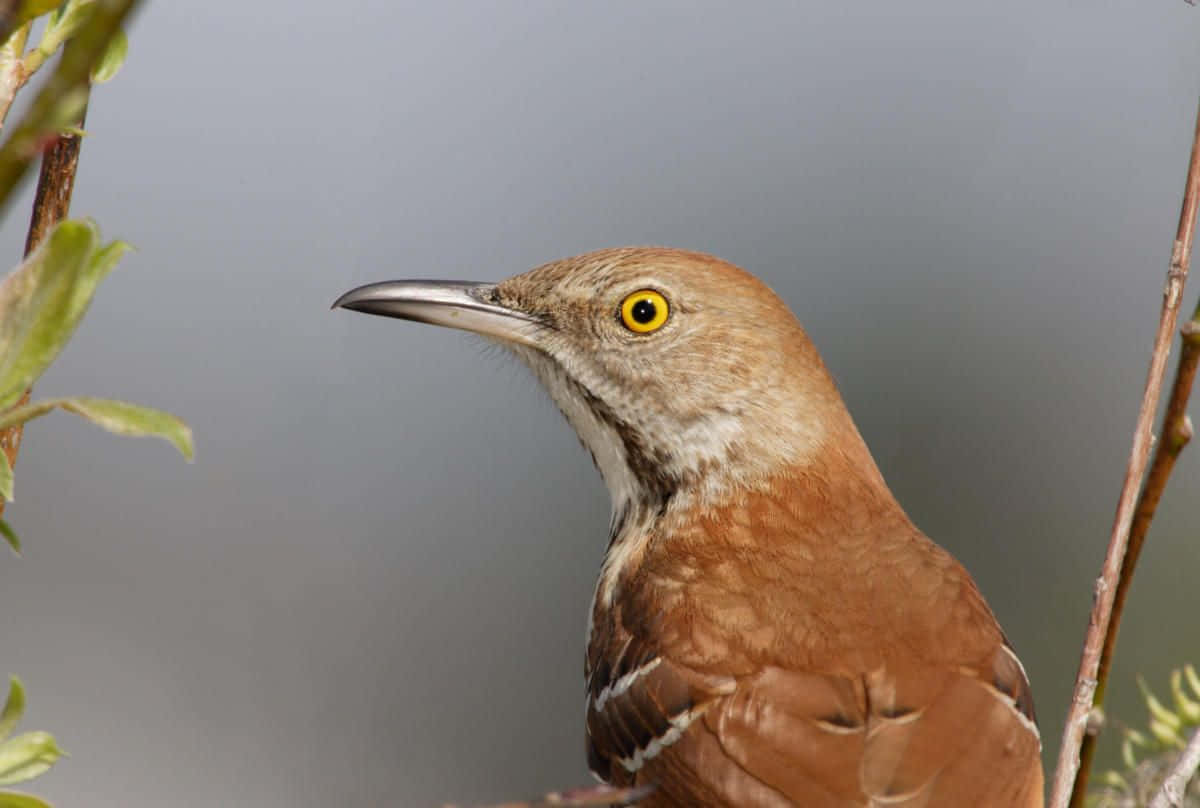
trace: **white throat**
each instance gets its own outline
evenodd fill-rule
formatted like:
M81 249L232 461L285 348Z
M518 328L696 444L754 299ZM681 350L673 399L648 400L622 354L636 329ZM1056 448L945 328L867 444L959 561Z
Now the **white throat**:
M600 419L580 393L579 386L569 378L558 364L539 352L517 348L517 353L533 371L576 433L580 441L589 452L609 491L614 523L621 513L629 512L644 494L642 485L630 467L622 440L614 427Z

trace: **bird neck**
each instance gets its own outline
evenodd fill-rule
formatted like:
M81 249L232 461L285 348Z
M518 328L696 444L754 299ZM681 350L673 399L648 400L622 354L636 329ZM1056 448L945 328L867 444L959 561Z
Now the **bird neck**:
M751 473L744 469L715 468L674 490L662 503L642 499L614 500L610 539L595 592L595 604L606 611L649 559L657 570L669 568L681 557L748 557L778 553L782 545L810 545L812 551L804 553L818 564L838 555L862 553L862 546L877 541L881 531L904 536L913 527L886 484L858 431L848 417L833 440L793 462L779 465L765 473ZM837 527L836 535L827 535L830 524Z
M703 517L765 497L786 496L790 508L834 523L852 518L867 505L872 513L903 515L888 489L824 365L807 339L800 339L724 392L717 405L705 397L665 391L657 397L613 382L584 363L558 360L548 354L519 346L509 346L532 369L594 459L613 501L609 545L596 592L598 605L610 604L622 581L637 571L648 552L671 553L672 538ZM761 544L804 539L764 525L751 534Z

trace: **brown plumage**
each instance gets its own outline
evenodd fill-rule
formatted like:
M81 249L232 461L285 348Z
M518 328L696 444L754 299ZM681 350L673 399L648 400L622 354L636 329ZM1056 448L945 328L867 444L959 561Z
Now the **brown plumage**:
M628 248L598 252L547 265L494 286L391 283L357 289L338 302L349 308L470 329L499 339L530 364L592 454L614 499L610 544L594 600L586 661L588 762L596 776L614 785L656 785L645 805L1041 807L1042 769L1030 687L1020 664L967 571L913 526L888 489L812 344L782 301L751 275L711 256L666 249Z

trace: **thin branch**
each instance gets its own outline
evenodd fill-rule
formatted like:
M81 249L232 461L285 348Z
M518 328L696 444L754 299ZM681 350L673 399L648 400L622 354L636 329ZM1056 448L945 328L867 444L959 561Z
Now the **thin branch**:
M1150 455L1153 421L1161 393L1167 360L1190 262L1197 210L1200 206L1200 113L1198 109L1190 160L1180 217L1165 286L1163 303L1129 459L1101 576L1096 580L1094 600L1072 699L1063 731L1063 738L1051 793L1050 808L1067 808L1080 764L1080 751L1094 703L1099 665L1114 605L1118 580L1128 544L1139 491Z
M1193 735L1166 777L1157 793L1147 808L1180 808L1183 804L1188 784L1200 766L1200 728Z
M25 247L25 256L29 255L43 240L53 226L65 218L68 213L77 169L82 139L79 135L67 133L56 136L51 146L44 152ZM85 124L86 109L77 122L81 130Z
M1162 437L1156 449L1131 527L1129 544L1118 581L1111 618L1101 655L1093 708L1103 707L1114 652L1125 604L1136 567L1152 520L1176 461L1193 436L1193 425L1186 411L1200 361L1200 302L1193 317L1181 327L1181 354L1163 420ZM1081 764L1076 776L1070 808L1084 808L1091 767L1098 741L1100 726L1094 731L1089 731L1084 738L1081 750Z

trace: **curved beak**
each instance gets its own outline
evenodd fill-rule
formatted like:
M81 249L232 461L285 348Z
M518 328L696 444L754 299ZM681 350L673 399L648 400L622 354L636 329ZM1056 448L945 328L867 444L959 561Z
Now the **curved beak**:
M486 283L415 280L381 282L358 287L344 294L334 302L333 307L460 329L506 341L535 346L534 336L540 327L536 319L524 313L492 302L495 285Z

